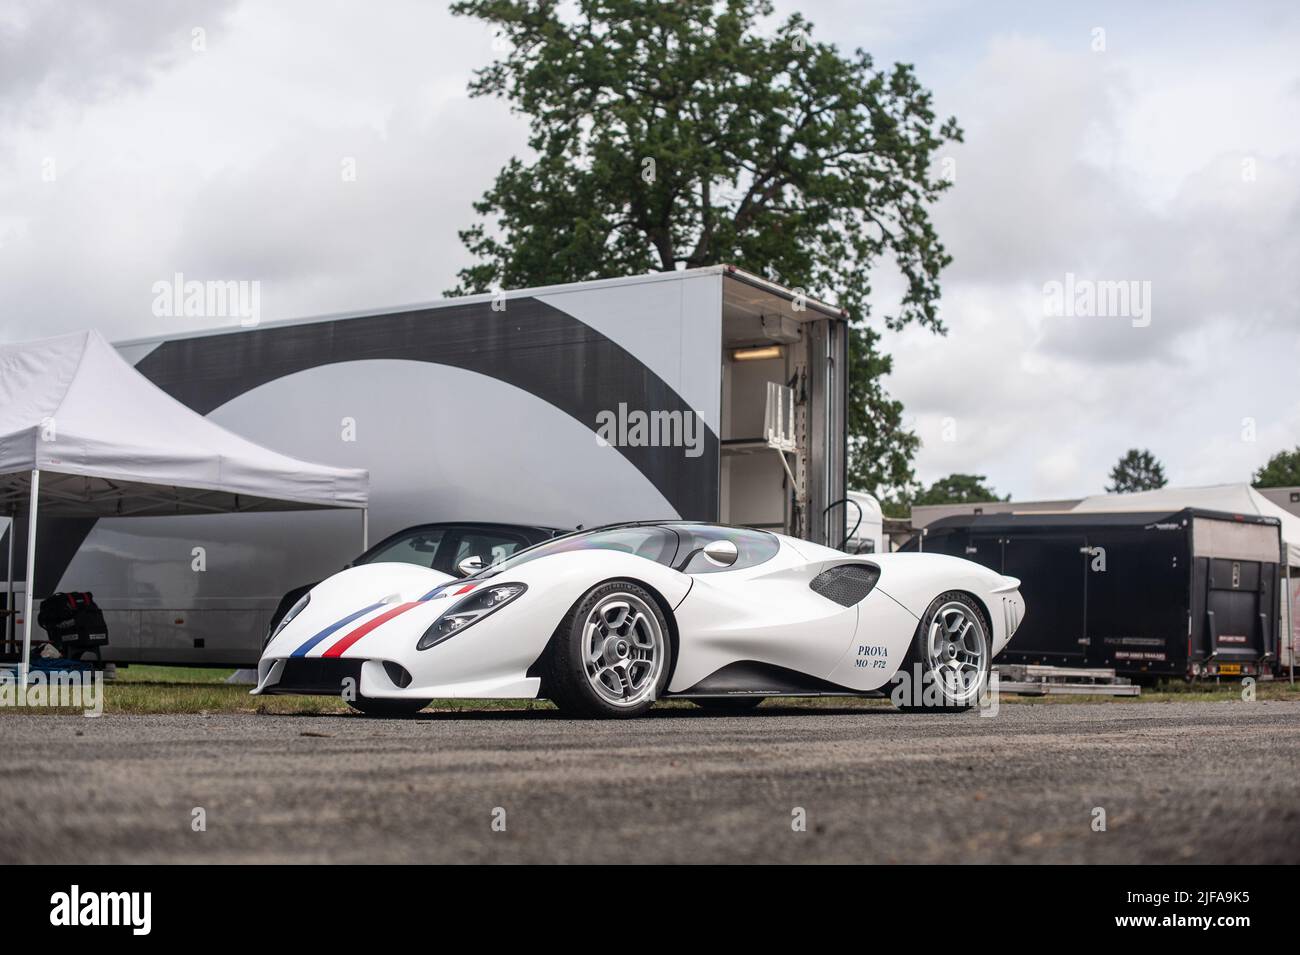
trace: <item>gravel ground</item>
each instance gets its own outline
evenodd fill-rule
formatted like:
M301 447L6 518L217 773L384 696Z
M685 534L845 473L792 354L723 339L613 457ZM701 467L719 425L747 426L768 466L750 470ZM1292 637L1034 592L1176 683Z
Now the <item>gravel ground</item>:
M752 714L717 718L692 709L664 710L634 722L572 722L550 712L488 711L385 721L355 716L0 716L0 862L709 862L1300 862L1300 704L1287 702L1005 705L996 717L904 715L885 709L825 710L767 706ZM1092 831L1095 806L1106 810L1106 832ZM196 806L206 812L206 832L192 827ZM797 809L802 809L807 831L793 829Z

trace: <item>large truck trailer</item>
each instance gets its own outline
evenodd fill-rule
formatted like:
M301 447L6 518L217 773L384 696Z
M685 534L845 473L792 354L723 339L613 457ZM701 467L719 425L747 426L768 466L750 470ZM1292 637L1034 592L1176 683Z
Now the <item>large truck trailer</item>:
M841 310L733 268L718 267L565 285L120 343L119 350L141 373L173 397L240 435L305 460L367 468L372 476L367 536L373 541L410 525L444 521L491 521L570 528L633 519L683 518L767 528L839 546L844 524L847 376L846 316ZM286 590L337 571L363 549L356 513L312 512L41 521L36 578L42 591L92 591L109 624L105 661L229 665L255 664L270 615ZM15 564L24 567L23 541L18 539Z
M1278 519L1187 508L1174 512L1003 513L944 517L929 524L903 548L962 556L1020 580L1026 603L1025 620L998 659L998 663L1111 668L1120 674L1138 678L1176 677L1185 679L1256 676L1276 668L1279 658L1279 593L1282 544Z

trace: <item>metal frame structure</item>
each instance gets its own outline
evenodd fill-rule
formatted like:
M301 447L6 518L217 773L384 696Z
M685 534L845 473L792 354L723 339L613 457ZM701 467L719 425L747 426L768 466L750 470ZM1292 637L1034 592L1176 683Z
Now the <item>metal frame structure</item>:
M29 676L34 612L37 536L40 506L42 469L30 469L30 485L27 497L27 540L24 583L23 632L18 670L19 682L25 686ZM6 567L7 620L5 647L11 647L17 643L15 632L17 621L14 609L14 544L20 512L15 505L16 492L10 491L8 495L10 526ZM52 491L47 480L46 494L67 506L103 504L104 495L79 498L71 494ZM146 501L150 510L160 503L173 501L164 493L144 493L134 490L130 497L116 499ZM235 513L241 510L236 499L235 509L204 505L187 499L186 507L196 507L200 512L217 513ZM362 507L362 551L368 549L369 529L368 507ZM115 510L116 516L129 516L138 509L127 506ZM258 510L268 510L268 502L258 501Z

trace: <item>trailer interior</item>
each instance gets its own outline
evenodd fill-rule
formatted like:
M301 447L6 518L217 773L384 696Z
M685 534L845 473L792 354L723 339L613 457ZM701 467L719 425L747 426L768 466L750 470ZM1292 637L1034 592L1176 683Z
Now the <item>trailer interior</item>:
M839 546L844 522L847 374L847 328L844 312L737 270L729 270L723 281L720 517L723 522L764 528Z

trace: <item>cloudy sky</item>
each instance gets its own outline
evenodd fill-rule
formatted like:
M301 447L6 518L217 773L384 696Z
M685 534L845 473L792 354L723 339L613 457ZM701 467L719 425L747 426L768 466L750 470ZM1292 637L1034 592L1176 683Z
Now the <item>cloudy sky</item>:
M1098 493L1114 460L1131 445L1151 448L1177 485L1241 481L1277 449L1300 444L1300 50L1300 7L1287 2L1070 4L828 0L778 6L783 14L797 9L844 49L862 45L881 62L912 61L943 115L957 115L967 140L945 155L956 183L934 214L954 261L944 280L945 339L915 329L886 338L897 362L890 384L924 442L917 468L925 481L956 470L985 474L998 490L1025 499ZM467 260L455 233L473 220L470 204L505 160L524 149L524 125L500 103L467 99L467 76L493 56L490 31L428 2L200 2L30 3L0 0L0 341L18 340L94 325L114 340L185 330L185 319L154 317L152 283L173 276L260 279L264 320L438 298ZM1134 282L1151 293L1144 315L1050 314L1045 289L1069 276L1077 283ZM872 279L884 309L897 285L884 273Z

